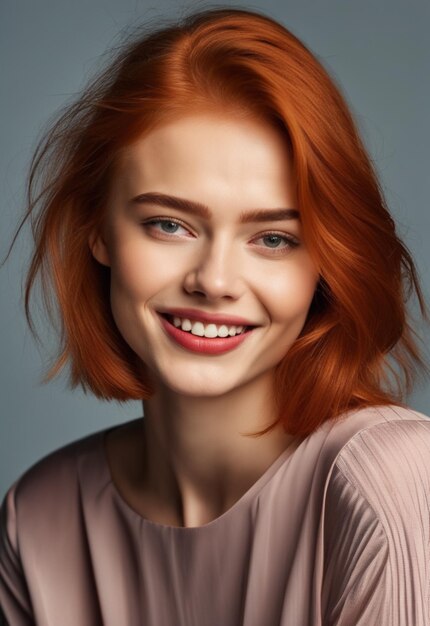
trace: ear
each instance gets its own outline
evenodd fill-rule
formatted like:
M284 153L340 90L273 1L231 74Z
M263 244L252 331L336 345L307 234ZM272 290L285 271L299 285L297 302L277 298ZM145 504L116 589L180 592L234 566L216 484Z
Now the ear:
M94 258L101 264L106 266L110 266L110 262L107 244L103 236L100 232L92 232L90 236L88 241L91 252Z

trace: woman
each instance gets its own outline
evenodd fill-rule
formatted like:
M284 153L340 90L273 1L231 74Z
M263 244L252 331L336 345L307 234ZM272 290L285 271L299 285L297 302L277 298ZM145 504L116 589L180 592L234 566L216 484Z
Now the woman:
M374 172L342 96L311 52L283 26L259 13L237 9L215 9L192 14L179 23L146 32L130 44L63 115L36 153L31 174L29 215L35 215L36 248L28 276L26 306L37 275L54 288L62 323L62 345L49 379L69 362L72 382L106 399L142 399L144 417L92 434L51 453L30 468L10 488L1 507L0 599L5 621L9 624L151 626L420 625L429 624L429 571L430 420L403 404L400 375L397 393L390 388L388 356L404 372L408 388L414 363L426 368L415 343L405 307L405 290L415 290L426 320L426 309L410 254L397 235ZM42 180L39 197L33 183Z

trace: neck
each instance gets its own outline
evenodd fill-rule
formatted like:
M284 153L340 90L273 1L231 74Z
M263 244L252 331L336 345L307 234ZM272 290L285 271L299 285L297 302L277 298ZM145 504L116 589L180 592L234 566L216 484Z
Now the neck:
M220 515L242 496L294 439L279 424L267 434L255 438L246 435L264 428L274 421L275 416L270 381L267 377L242 388L235 388L231 393L216 397L200 397L180 396L168 388L158 389L152 398L144 401L144 476L145 490L160 501L160 508L173 506L172 517L178 520L178 525L191 526L201 525Z

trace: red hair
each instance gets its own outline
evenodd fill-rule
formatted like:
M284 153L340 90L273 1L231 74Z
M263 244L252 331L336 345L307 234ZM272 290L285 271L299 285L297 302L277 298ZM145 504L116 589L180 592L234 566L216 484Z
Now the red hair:
M275 125L291 145L304 240L321 277L302 331L275 371L275 393L279 419L291 434L308 435L325 421L358 406L402 403L403 392L410 392L417 365L429 372L415 341L416 334L409 321L406 304L414 290L418 297L421 313L428 322L428 314L411 255L397 234L374 170L340 90L308 48L283 26L262 13L234 8L219 8L195 12L174 23L144 30L123 46L109 65L62 114L37 147L31 165L28 187L28 210L20 226L31 216L36 246L26 281L25 308L30 327L35 332L28 306L36 277L41 276L45 302L53 320L54 293L60 322L60 350L45 379L50 380L69 362L71 387L81 386L101 398L121 400L149 398L153 391L148 370L120 335L112 316L109 299L110 270L95 261L88 245L90 233L101 225L109 185L120 150L137 137L168 120L203 109L262 119ZM393 374L398 388L390 385L389 374ZM398 366L403 377L392 366Z

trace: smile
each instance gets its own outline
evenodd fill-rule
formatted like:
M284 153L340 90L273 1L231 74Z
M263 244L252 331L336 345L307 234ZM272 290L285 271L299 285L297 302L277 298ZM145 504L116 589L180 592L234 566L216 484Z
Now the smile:
M192 322L186 318L179 318L175 316L163 314L158 314L164 329L170 338L182 347L190 351L211 354L221 354L235 348L245 341L252 333L256 327L234 326L207 324L197 321Z
M183 318L166 314L166 319L176 327L184 331L193 333L193 335L210 338L234 336L243 333L248 327L241 325L233 325L221 324L207 323L197 320L191 320L185 317Z

